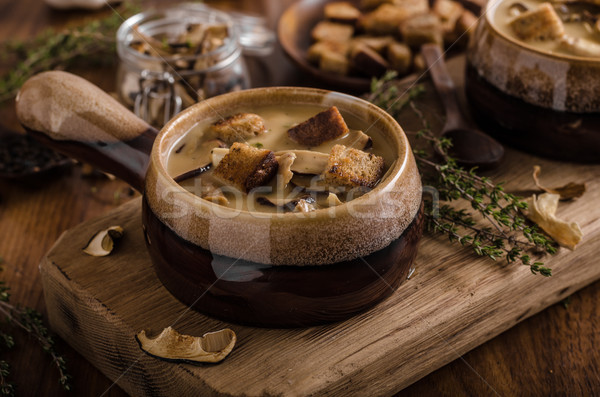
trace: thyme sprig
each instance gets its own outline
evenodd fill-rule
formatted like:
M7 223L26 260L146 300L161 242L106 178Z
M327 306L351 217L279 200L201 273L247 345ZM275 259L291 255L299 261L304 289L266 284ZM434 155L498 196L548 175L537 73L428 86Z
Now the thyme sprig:
M123 17L131 15L138 11L138 7L129 2L124 2L122 6L114 13L102 19L89 22L85 25L59 31L48 29L32 39L23 41L8 41L0 44L0 56L8 71L0 77L0 104L15 97L22 84L30 77L40 72L55 69L65 69L79 63L88 65L115 61L115 34L117 29L123 21Z
M9 288L4 281L0 281L0 315L2 315L7 323L21 329L35 339L41 347L43 351L50 355L53 363L59 371L59 381L65 390L71 390L70 380L71 376L67 373L66 363L63 357L57 353L54 347L54 340L49 334L48 330L43 321L42 316L38 311L10 303L10 297ZM4 396L14 396L15 392L15 388L8 378L10 374L10 365L4 360L0 360L0 394ZM12 348L15 344L12 336L4 332L0 332L0 345L8 349ZM3 265L3 261L0 257L0 266Z
M414 136L428 143L427 149L418 148L413 151L422 174L423 182L435 188L441 205L433 200L427 200L426 229L430 232L446 235L451 242L455 242L469 248L478 255L487 257L493 260L504 259L509 263L516 262L528 266L533 274L551 276L551 269L544 266L542 262L533 260L532 255L539 256L544 253L555 254L557 245L553 240L540 232L537 226L526 220L521 211L527 210L527 204L516 196L505 191L502 183L494 183L491 179L478 175L476 169L467 170L459 166L456 160L449 155L452 144L450 139L437 137L431 130L428 120L416 104L415 99L425 91L423 84L413 84L409 90L402 94L394 73L390 72L378 80L373 81L370 94L367 99L386 110L398 120L405 109L410 108L420 119L422 127Z

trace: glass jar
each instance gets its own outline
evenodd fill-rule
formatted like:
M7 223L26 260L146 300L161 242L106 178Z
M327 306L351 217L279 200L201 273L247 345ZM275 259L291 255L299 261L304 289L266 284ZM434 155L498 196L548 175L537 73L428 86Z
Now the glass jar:
M237 14L227 14L202 4L185 3L167 9L136 14L124 22L117 32L117 51L120 58L117 85L120 99L140 117L150 124L160 128L172 117L183 109L206 98L233 91L249 88L251 83L242 53L247 55L262 56L271 53L275 39L274 34L264 27L264 19ZM215 48L203 53L198 51L191 55L172 54L165 50L177 45L190 47L190 43L172 43L186 33L189 27L199 24L203 26L224 28L226 32L224 39Z

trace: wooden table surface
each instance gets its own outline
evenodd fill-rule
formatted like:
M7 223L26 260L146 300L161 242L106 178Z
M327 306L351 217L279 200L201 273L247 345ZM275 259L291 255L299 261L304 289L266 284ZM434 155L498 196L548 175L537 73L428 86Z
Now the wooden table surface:
M534 316L410 386L399 394L403 396L431 395L588 395L600 393L600 303L600 283L596 282L571 296L568 306L556 305ZM129 199L125 183L101 178L83 176L79 166L38 179L21 181L0 180L0 255L7 261L1 278L11 287L12 301L46 312L38 268L41 258L63 231L81 222L99 216ZM11 378L17 386L19 395L28 396L51 395L120 396L125 394L62 340L57 340L57 348L67 358L69 371L73 376L74 393L64 393L57 381L57 373L47 357L30 338L15 329L16 347L1 356L12 364ZM50 10L41 0L0 0L0 40L12 38L28 38L50 26L59 28L95 14L86 12L62 12ZM299 73L278 48L267 61L250 63L255 85L312 85L310 78ZM215 6L253 12L266 16L273 29L280 14L293 0L213 1ZM100 70L83 70L78 72L108 91L113 91L115 70L106 69ZM13 107L10 103L0 109L0 125L18 129ZM144 3L170 3L165 0Z

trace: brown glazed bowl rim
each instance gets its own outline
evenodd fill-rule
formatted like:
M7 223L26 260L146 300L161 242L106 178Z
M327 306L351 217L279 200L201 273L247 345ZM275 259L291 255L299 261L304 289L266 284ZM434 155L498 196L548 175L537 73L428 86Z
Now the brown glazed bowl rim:
M165 140L173 134L179 138L190 129L188 128L180 129L180 126L199 113L210 112L214 109L219 108L227 101L233 101L237 98L267 97L281 94L295 97L308 96L309 98L322 97L326 103L352 103L370 114L375 115L391 129L395 130L395 134L382 131L386 139L395 141L394 151L397 157L377 186L367 193L361 196L336 207L324 208L313 211L311 217L330 216L333 208L336 216L346 212L349 205L359 205L371 200L382 193L391 189L403 174L408 162L412 157L409 142L401 126L387 112L365 100L346 94L317 88L297 87L285 87L271 87L257 88L228 93L207 99L188 108L169 121L161 130L156 138L151 155L151 165L159 165L156 169L161 177L168 182L170 188L178 190L189 203L210 209L217 209L221 212L236 214L240 219L255 218L276 218L280 221L295 222L302 218L299 213L288 212L284 213L271 213L233 209L200 198L179 185L167 171L166 166L167 155L173 147ZM304 101L291 101L287 104L306 104L315 105L315 103ZM234 104L231 109L237 109ZM202 120L197 120L194 125Z
M551 53L537 48L517 39L505 34L496 27L496 23L494 21L494 16L498 6L502 3L510 0L490 0L485 6L483 14L490 30L503 39L515 46L523 49L523 50L532 52L555 61L568 61L569 63L592 64L600 64L600 58L578 56L574 55ZM473 39L477 40L479 38L476 37Z

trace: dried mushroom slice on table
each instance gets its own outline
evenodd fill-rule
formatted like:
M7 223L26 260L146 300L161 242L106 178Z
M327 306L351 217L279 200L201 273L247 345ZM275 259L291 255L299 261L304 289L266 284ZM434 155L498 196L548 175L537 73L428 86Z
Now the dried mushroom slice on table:
M136 340L143 351L154 357L168 361L194 364L205 363L218 363L228 356L234 347L237 340L235 332L230 329L224 329L219 331L207 333L200 337L181 334L170 327L166 327L156 338L149 338L144 330L140 331L136 336Z
M576 199L580 197L585 193L586 189L586 183L580 183L570 182L565 185L560 187L552 188L544 187L539 180L539 176L541 172L541 167L537 165L534 165L533 176L534 181L537 187L542 190L548 193L554 194L558 194L563 201Z
M84 252L89 255L98 257L110 255L114 247L115 241L119 239L123 236L124 230L121 226L112 226L108 228L97 232L83 249Z
M551 237L562 246L574 250L577 244L581 241L583 234L579 226L576 222L569 222L556 218L555 214L558 206L559 194L544 193L538 196L534 195L524 201L529 205L525 215L534 222Z

